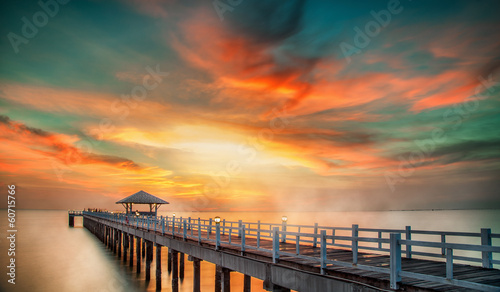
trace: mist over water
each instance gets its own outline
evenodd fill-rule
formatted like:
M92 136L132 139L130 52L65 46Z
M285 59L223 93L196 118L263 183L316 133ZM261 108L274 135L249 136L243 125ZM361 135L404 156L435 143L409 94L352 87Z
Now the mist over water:
M3 268L0 279L0 291L155 291L155 255L152 265L152 281L146 282L144 278L144 258L141 274L137 276L135 267L132 269L103 245L96 237L82 227L82 218L76 219L75 228L69 228L67 211L17 210L16 271L16 285L7 283L7 268L8 262L7 251L9 243L6 239L7 221L7 212L3 209L0 213L0 229L2 235L0 239L0 261ZM345 227L357 224L361 227L403 229L407 225L411 225L412 229L429 230L479 232L481 228L491 228L493 233L500 233L500 210L453 210L449 211L333 212L290 212L176 212L176 217L209 218L219 216L223 219L234 221L241 220L249 222L280 223L282 215L287 215L289 224L311 225L315 223L326 226ZM202 291L212 291L214 286L215 265L202 261L201 266L201 278ZM185 279L179 284L180 291L192 291L192 264L185 256ZM167 271L167 248L162 248L162 277L163 291L170 291L171 280ZM242 290L243 275L231 272L231 288L235 291ZM260 280L252 279L252 291L264 291ZM161 211L159 215L172 216L173 211Z

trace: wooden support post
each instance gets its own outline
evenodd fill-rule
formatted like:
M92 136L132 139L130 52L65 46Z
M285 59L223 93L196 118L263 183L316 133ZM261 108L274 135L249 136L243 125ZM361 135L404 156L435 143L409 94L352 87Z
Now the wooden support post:
M144 258L146 254L146 240L143 239L142 242L142 257Z
M216 265L215 282L215 292L221 292L222 290L221 279L222 281L222 267L218 265Z
M169 274L171 273L172 269L172 251L170 247L169 246L168 251L167 266L167 270Z
M318 223L315 223L314 228L314 235L316 235L318 234ZM316 248L317 246L317 237L315 236L313 239L313 247Z
M120 231L118 231L118 235L117 250L118 257L121 258L121 251L122 239L121 241L122 237L122 232Z
M222 292L230 292L230 270L226 268L222 268L222 280L221 278L222 286Z
M446 255L446 279L449 280L453 279L453 249L449 248L447 248Z
M181 252L179 254L179 277L181 281L184 279L184 272L185 254Z
M116 253L116 231L113 227L111 230L110 236L111 234L111 251L114 253Z
M241 246L241 254L242 256L245 254L246 246L245 248L246 244L246 237L245 224L242 225L242 229Z
M320 270L321 268L321 274L324 275L326 274L326 263L327 255L326 236L326 230L322 230L321 233L321 250L320 254L321 258L321 264Z
M241 232L242 220L239 220L238 223L238 238L241 238Z
M398 289L398 284L401 280L400 271L401 273L401 246L399 242L401 238L401 233L391 233L390 236L390 285L391 289Z
M141 239L140 237L136 237L137 242L136 247L136 258L137 274L139 274L141 270Z
M133 267L134 250L134 238L132 234L130 234L129 237L130 253L129 266L132 267Z
M128 258L127 256L129 244L128 246L128 234L127 234L123 232L123 262L126 263Z
M146 266L145 270L146 274L145 275L145 279L146 281L150 281L151 275L150 270L151 272L151 264L153 256L153 243L150 241L146 241Z
M251 276L248 275L244 275L244 283L243 292L251 292Z
M260 234L261 236L260 232L261 234L260 229L260 224L261 226L260 220L258 220L257 227L257 248L260 248Z
M69 215L69 225L70 227L74 227L74 216Z
M274 227L273 230L273 263L277 263L279 259L279 235L278 230L279 232L279 227Z
M442 234L441 237L441 243L444 244L445 244L446 240L446 238L445 234ZM446 249L444 246L441 249L441 254L444 255L445 255Z
M162 277L161 258L161 245L156 244L156 289L157 291L161 291L162 287Z
M198 218L198 244L201 245L201 225L200 218Z
M352 227L352 247L353 259L353 263L355 266L358 262L358 226L357 224L353 224Z
M220 226L219 224L216 224L216 237L215 248L216 250L220 250L221 239L221 235Z
M178 292L178 251L174 250L172 250L172 291L174 292Z
M405 229L405 239L407 240L411 240L411 226L406 226ZM406 258L411 258L412 256L411 251L412 253L412 246L410 244L406 244ZM381 245L381 243L378 244Z
M282 243L286 243L286 229L287 231L286 226L287 228L286 221L282 221L282 231L285 232L285 233L282 234L282 238L281 241Z
M200 292L201 288L201 282L200 263L200 259L196 258L193 258L193 292Z
M491 229L487 228L486 228L482 228L481 231L481 245L486 246L492 246ZM493 267L492 262L492 252L484 251L482 253L482 267L485 268L491 269Z

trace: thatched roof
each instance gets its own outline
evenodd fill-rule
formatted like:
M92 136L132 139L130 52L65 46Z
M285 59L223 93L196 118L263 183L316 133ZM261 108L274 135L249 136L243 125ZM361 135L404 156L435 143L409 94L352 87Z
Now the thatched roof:
M121 200L116 202L117 204L120 203L124 203L145 204L170 204L162 199L161 199L146 192L142 190L132 195Z

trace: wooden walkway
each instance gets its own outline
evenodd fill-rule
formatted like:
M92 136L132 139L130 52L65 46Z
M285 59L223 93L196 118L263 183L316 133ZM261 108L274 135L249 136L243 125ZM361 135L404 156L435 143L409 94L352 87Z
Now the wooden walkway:
M358 270L353 264L351 268L327 265L326 275L362 283L382 289L389 290L389 274ZM500 269L487 269L479 267L461 264L453 264L454 278L498 287L500 292ZM412 259L402 258L402 270L407 271L442 277L446 277L446 263L429 260L410 258ZM404 277L402 277L400 289L406 291L475 291L469 288L464 288ZM298 258L291 256L281 255L278 264L314 273L320 273L320 264L316 261ZM358 257L358 264L377 267L390 267L390 255L384 255L359 252ZM257 238L246 236L245 241L246 249L244 256L273 263L272 257L268 252L249 249L248 246L257 247ZM221 251L240 254L241 239L237 234L231 236L231 245L227 244L230 236L221 234ZM327 259L351 263L353 259L353 252L345 249L327 248ZM320 258L320 248L301 244L300 249L300 255ZM183 229L178 227L174 236L170 231L163 233L158 230L155 234L183 240ZM201 231L201 245L215 249L214 240L207 240L207 232ZM295 253L296 249L295 243L280 243L280 251L285 252ZM272 250L273 240L260 239L260 248ZM196 243L198 242L188 237L186 241ZM194 236L198 236L197 230L193 231ZM213 230L209 237L214 238ZM140 230L148 231L145 227ZM191 234L189 228L186 233ZM386 285L379 285L384 281Z
M193 224L176 223L175 231L172 235L172 225L168 226L168 218L158 219L156 229L151 221L146 224L144 220L129 222L122 218L116 220L110 219L111 222L149 234L172 239L181 242L240 256L297 270L373 288L376 291L393 291L390 278L391 256L383 253L357 252L357 265L352 264L354 253L350 248L338 248L319 243L316 247L309 243L304 243L300 240L296 241L279 242L279 261L276 254L277 240L265 236L257 238L251 231L256 229L247 229L247 233L237 227L219 226L219 240L216 236L216 225L208 224L196 224L196 219ZM401 257L401 281L398 281L399 287L398 291L500 291L500 270L496 269L461 264L416 258L409 258ZM447 272L452 267L452 274L450 278L489 286L483 286L479 289L465 288L445 283L420 279L413 277L406 277L405 273L417 273L421 275L448 278ZM373 240L371 242L387 243L388 239L379 239L379 241ZM320 258L327 260L322 269ZM238 229L246 236L238 237ZM280 231L281 235L287 235L286 231ZM262 229L263 234L271 231ZM322 255L322 249L326 253L326 257ZM448 250L455 245L449 244ZM230 237L228 229L233 233ZM297 256L297 246L300 251ZM346 240L339 236L339 240ZM305 233L300 235L307 237ZM332 236L327 238L336 239ZM282 239L278 234L277 238ZM289 233L294 237L294 233Z

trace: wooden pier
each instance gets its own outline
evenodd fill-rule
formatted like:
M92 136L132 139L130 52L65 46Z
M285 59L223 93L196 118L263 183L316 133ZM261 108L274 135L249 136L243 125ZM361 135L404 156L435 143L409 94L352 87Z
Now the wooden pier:
M134 237L136 241L136 272L141 273L141 242L146 258L146 280L151 278L150 270L153 257L153 246L156 246L156 280L157 290L161 290L161 247L168 248L167 270L172 273L172 291L178 291L178 283L184 272L184 254L187 254L194 267L193 291L200 291L200 261L204 260L216 264L215 291L229 291L231 270L244 274L244 291L250 291L251 276L263 280L265 289L269 291L424 291L500 291L500 261L494 258L500 251L498 241L500 234L491 233L491 229L481 229L479 233L412 230L410 226L402 230L360 228L356 225L349 227L339 227L295 225L287 225L286 219L280 224L241 221L237 222L186 218L137 216L96 212L82 212L85 227L94 234L126 262L128 253L131 268L134 261ZM478 244L461 243L464 239L477 240Z
M72 210L68 211L68 218L69 222L68 223L70 227L74 227L74 217L77 216L83 216L83 211L77 211Z

